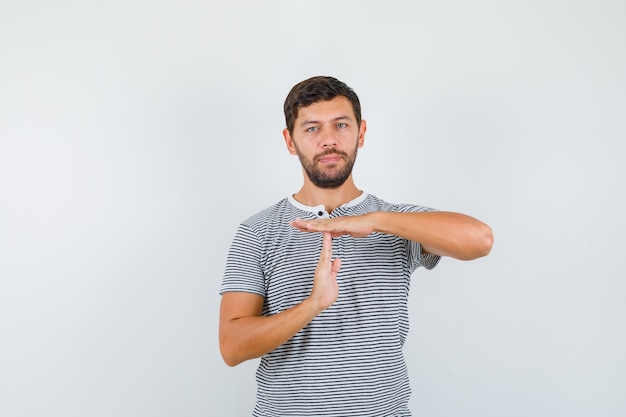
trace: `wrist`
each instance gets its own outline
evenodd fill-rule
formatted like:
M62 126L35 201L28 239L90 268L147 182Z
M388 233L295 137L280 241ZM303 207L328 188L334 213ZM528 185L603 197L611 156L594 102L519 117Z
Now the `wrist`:
M385 212L377 211L375 212L371 212L366 214L366 218L368 222L369 226L373 233L374 232L379 232L377 233L383 232L382 228L381 227L382 221L383 215L384 217Z
M305 314L310 322L311 320L323 312L326 308L320 302L315 299L313 294L311 294L300 303L300 307L302 308L304 316Z

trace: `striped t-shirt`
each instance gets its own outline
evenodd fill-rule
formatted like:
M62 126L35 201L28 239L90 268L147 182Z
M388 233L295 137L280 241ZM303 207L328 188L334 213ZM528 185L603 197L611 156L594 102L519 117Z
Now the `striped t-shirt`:
M258 417L332 416L385 417L409 416L408 404L410 389L407 371L402 351L409 324L407 302L411 273L421 265L430 270L438 263L440 256L421 253L421 244L387 234L373 233L363 239L344 236L333 238L333 258L341 258L342 262L338 275L339 295L336 302L285 343L262 357L257 372L257 400L253 416ZM363 192L359 197L327 214L323 206L308 207L289 197L244 221L239 227L228 254L221 292L249 292L265 297L263 315L273 315L298 304L310 294L322 244L322 234L301 232L291 227L289 221L299 217L304 219L358 215L376 211L410 212L432 210L426 207L407 204L391 204Z

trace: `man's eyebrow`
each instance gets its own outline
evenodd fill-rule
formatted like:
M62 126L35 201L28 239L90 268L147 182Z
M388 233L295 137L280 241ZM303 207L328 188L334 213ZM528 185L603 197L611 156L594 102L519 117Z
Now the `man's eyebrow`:
M347 115L341 115L343 116L338 116L332 119L330 120L332 121L349 120L353 119L349 116ZM320 122L321 121L313 120L304 120L298 125L303 126L309 124L319 124Z

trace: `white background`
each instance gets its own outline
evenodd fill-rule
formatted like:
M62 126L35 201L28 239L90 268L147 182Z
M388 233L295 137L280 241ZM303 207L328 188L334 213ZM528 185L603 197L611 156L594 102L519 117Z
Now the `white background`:
M0 416L248 416L254 403L256 360L229 369L220 358L217 341L218 295L226 252L239 222L298 189L302 178L298 161L287 153L280 133L284 125L282 101L293 84L312 75L334 75L358 92L369 129L354 172L357 186L392 202L411 202L472 215L492 225L496 240L491 256L470 263L446 259L433 271L418 270L411 289L411 333L406 348L413 390L411 405L414 416L626 416L626 276L622 267L625 248L624 144L626 133L626 4L622 1L249 1L2 1L0 5Z

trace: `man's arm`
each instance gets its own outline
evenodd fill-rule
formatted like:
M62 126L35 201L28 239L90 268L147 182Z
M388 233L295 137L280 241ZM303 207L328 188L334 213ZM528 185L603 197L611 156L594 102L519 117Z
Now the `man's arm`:
M330 233L323 233L323 243L317 268L313 277L314 283L310 296L298 304L277 314L269 316L262 316L264 298L260 295L242 292L227 292L222 295L220 310L219 333L220 349L225 363L230 366L234 366L246 360L259 357L277 348L288 340L318 315L336 301L338 294L338 289L336 277L341 265L341 259L332 260L332 238Z
M488 255L493 245L493 235L490 227L476 219L466 215L458 213L437 211L425 212L384 212L380 211L362 215L308 220L297 219L291 222L292 226L302 231L315 232L330 232L334 237L346 234L356 237L364 237L373 232L377 232L394 235L420 243L425 251L436 255L447 256L462 260L470 260Z

